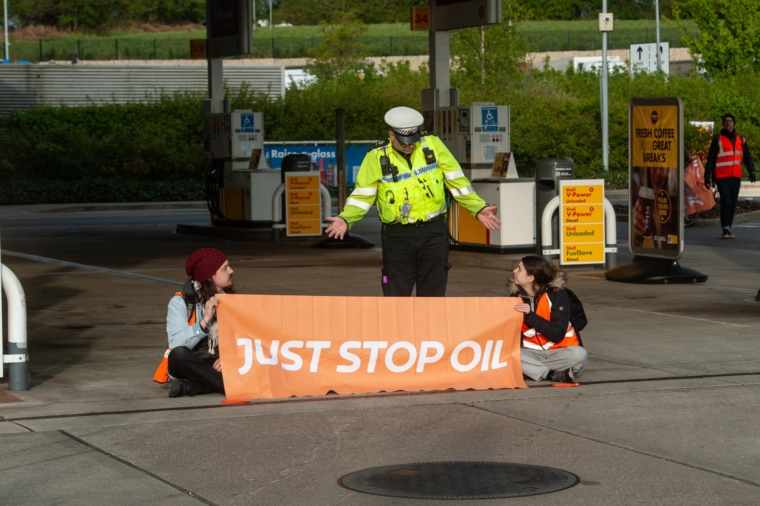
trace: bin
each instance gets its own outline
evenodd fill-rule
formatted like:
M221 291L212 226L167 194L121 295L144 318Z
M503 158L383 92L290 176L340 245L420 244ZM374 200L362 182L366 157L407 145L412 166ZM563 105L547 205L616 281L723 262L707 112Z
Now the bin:
M546 247L552 246L555 248L559 248L559 218L556 214L552 219L552 245L542 245L542 217L544 209L553 198L559 195L560 180L567 179L574 179L574 163L572 159L566 158L547 158L538 163L535 173L536 209L535 219L536 225L536 254L543 257L542 250Z
M281 182L285 183L285 172L308 172L312 171L312 160L310 154L289 154L283 158L281 165Z

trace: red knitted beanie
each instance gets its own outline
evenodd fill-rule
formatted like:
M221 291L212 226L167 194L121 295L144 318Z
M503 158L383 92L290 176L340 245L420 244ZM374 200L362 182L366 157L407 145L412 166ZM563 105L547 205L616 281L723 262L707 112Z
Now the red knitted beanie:
M196 251L187 258L185 265L187 275L199 282L203 282L211 278L224 263L227 259L224 253L214 248L204 248Z

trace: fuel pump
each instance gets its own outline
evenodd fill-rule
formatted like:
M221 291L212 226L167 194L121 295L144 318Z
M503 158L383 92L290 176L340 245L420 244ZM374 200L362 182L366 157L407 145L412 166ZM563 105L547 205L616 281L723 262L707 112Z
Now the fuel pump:
M535 219L532 212L535 207L535 180L518 177L514 156L510 151L510 107L489 102L475 102L468 106L457 106L438 108L434 114L434 132L447 146L460 165L476 191L488 204L497 206L497 217L503 222L499 231L489 231L475 218L453 201L449 213L449 229L453 249L476 250L491 252L530 251L535 247Z
M271 203L274 192L280 183L280 171L269 169L263 152L265 131L262 113L248 110L237 110L233 112L210 114L205 117L204 129L206 150L210 153L212 167L207 180L207 199L213 223L243 221L255 224L267 225L272 223Z

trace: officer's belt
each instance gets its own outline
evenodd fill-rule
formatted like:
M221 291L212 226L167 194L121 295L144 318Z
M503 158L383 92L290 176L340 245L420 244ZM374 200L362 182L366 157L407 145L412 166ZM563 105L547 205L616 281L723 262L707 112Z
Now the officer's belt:
M384 223L384 225L393 226L420 226L429 224L444 219L446 215L445 212L428 220L418 220L412 223L406 223L406 224L399 222L388 223Z

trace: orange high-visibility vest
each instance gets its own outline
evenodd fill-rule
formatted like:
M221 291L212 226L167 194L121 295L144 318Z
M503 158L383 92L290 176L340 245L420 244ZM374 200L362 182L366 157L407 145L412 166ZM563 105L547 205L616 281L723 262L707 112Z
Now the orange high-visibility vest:
M165 352L162 360L154 374L153 381L163 384L169 382L168 365L168 358L171 348L167 348ZM194 310L189 318L188 325L191 326L196 322L196 315ZM174 296L183 296L182 292L177 292Z
M742 178L742 170L741 166L743 158L743 139L737 132L734 146L731 145L731 141L724 135L719 135L719 147L720 147L715 166L715 178L727 178L731 177Z
M522 329L523 347L531 349L541 349L545 350L562 348L572 346L581 346L572 325L569 321L568 327L564 338L559 342L555 343L545 337L535 329L530 327L523 321ZM551 308L552 304L547 293L544 293L539 300L534 313L548 321L551 319Z

